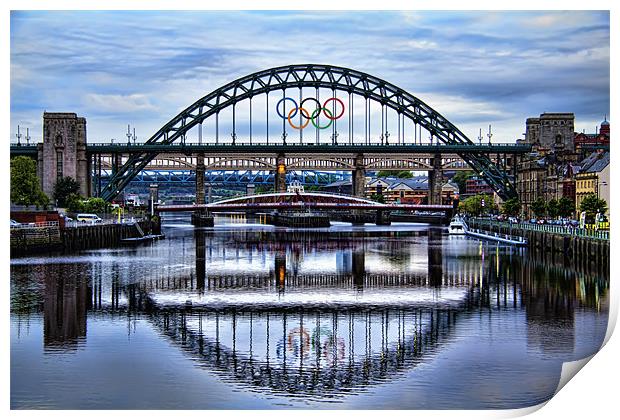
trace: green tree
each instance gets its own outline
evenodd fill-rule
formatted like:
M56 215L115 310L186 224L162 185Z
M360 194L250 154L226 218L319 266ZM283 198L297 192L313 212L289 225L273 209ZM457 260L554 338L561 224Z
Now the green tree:
M607 211L607 203L602 199L597 198L595 194L592 193L585 196L580 205L580 211L586 213L586 223L593 223L595 218L596 213L599 212L603 215L605 215Z
M274 188L273 186L263 185L257 185L255 189L255 194L260 194L274 192Z
M457 185L458 185L460 194L464 194L466 190L466 181L473 176L474 176L474 172L472 171L459 171L452 177L452 181Z
M383 195L381 194L376 194L376 193L371 195L370 199L379 203L385 203L385 199Z
M517 216L521 211L521 204L518 198L515 197L508 200L503 204L503 213L510 216Z
M47 206L49 199L42 190L40 186L40 182L36 174L36 164L34 160L28 157L23 156L19 156L12 159L10 163L10 199L12 203L19 205L36 205L37 208Z
M377 171L377 177L386 178L386 177L407 178L412 178L413 174L409 171L387 170Z
M541 217L545 215L547 210L547 204L543 198L539 197L531 204L531 209L535 216L537 217Z
M493 212L497 210L497 206L494 202L492 196L484 194L481 194L469 197L459 203L459 211L474 216L478 216L482 214L487 213ZM484 207L482 204L484 200Z
M552 218L556 218L559 214L559 204L558 200L554 199L551 199L547 204L547 212L548 216Z
M571 217L574 214L575 210L575 205L574 201L567 197L562 197L558 202L558 213L560 217L565 218Z
M90 213L103 213L107 212L109 205L106 201L101 198L92 197L84 202L84 211Z
M80 195L75 193L71 193L65 198L65 202L64 206L69 212L73 212L78 213L85 212L85 208L84 199Z
M67 207L67 201L69 196L73 194L79 194L80 186L76 180L71 177L66 176L62 178L55 183L53 197L56 201L58 206L63 207Z

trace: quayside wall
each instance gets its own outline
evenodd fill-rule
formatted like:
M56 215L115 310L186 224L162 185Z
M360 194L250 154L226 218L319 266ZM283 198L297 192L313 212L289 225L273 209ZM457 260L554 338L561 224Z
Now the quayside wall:
M529 252L551 254L550 257L554 260L562 260L565 264L570 265L578 269L584 269L593 266L604 271L609 271L610 247L609 232L598 232L575 229L571 230L560 227L532 227L521 224L498 223L486 220L472 219L468 221L468 226L490 232L523 237L527 239Z
M135 224L95 224L62 228L58 225L52 226L39 226L11 229L10 246L11 256L21 256L53 251L68 252L96 248L121 246L121 239L142 236ZM137 223L144 234L152 233L157 234L161 233L160 222L144 220Z

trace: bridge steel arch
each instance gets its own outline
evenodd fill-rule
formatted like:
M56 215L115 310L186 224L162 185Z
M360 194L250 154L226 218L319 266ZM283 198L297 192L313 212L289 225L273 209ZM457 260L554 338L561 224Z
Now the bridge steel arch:
M438 112L418 98L402 89L380 78L355 70L337 66L314 64L297 64L263 70L235 80L204 96L182 111L159 129L145 144L168 145L179 139L184 139L188 130L200 124L207 118L236 103L260 94L287 89L308 87L323 88L356 94L375 101L396 111L401 115L421 126L440 142L455 145L475 145L466 135ZM477 173L504 199L518 196L516 190L507 174L500 170L484 153L466 152L458 155ZM101 197L110 202L157 154L153 152L133 153L122 167L117 171L103 190Z

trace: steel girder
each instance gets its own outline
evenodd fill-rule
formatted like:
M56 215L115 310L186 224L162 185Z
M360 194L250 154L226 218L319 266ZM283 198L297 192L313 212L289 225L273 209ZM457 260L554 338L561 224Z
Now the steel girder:
M211 170L205 172L205 184L220 185L234 185L236 186L250 184L273 185L275 175L269 171L259 171L241 170L237 171L219 170ZM152 171L141 171L132 179L131 183L149 184L153 183L180 184L195 185L195 175L194 171L160 171L154 170ZM326 185L333 182L350 179L350 175L341 173L302 170L300 171L289 171L286 175L288 184L295 179L304 185L312 185L317 186ZM105 169L102 173L102 184L108 184L111 177L111 171Z
M278 67L254 73L231 82L201 98L181 112L162 127L148 140L145 144L171 144L176 140L184 137L187 131L223 109L256 95L278 90L307 87L324 88L357 94L391 108L424 128L441 142L448 144L475 145L472 141L453 124L424 102L400 88L377 77L351 69L336 66L313 64L301 64ZM487 155L479 153L459 153L460 157L485 179L490 186L504 199L516 197L518 193L507 174L494 165ZM150 152L134 153L111 179L109 184L102 190L102 198L110 201L158 154Z

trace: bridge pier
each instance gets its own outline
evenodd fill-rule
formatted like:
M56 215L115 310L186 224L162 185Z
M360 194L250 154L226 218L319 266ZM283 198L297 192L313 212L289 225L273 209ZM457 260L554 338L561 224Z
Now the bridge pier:
M205 176L204 153L197 153L196 176L196 197L195 204L205 204ZM214 227L214 217L204 210L197 210L192 215L192 224L197 227Z
M386 226L391 225L390 211L378 210L376 212L375 220L375 224L378 225L384 225Z
M204 157L204 153L197 153L196 174L195 180L196 186L196 204L205 204L205 172Z
M364 158L362 153L356 155L355 160L355 168L352 175L352 192L354 196L359 197L365 197L365 175Z
M112 174L113 176L118 173L119 168L121 159L121 155L118 153L113 153L112 156L112 169L111 167Z
M433 169L428 172L428 185L429 187L428 204L442 204L442 194L443 172L441 168L441 154L435 153L431 159L431 164Z
M277 193L284 192L287 190L286 183L286 169L285 158L284 154L278 154L276 161L275 186L274 184L276 194Z

